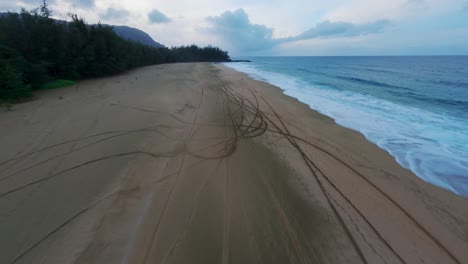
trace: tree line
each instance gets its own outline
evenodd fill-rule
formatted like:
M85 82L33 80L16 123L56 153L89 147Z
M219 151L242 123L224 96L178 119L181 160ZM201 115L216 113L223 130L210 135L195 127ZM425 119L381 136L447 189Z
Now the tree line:
M216 47L209 46L202 48L195 45L169 48L155 48L127 40L120 37L108 26L87 24L75 14L70 14L71 22L60 21L52 19L46 1L40 7L29 11L22 9L20 13L7 13L0 16L0 101L14 102L19 99L30 97L33 91L38 89L44 84L53 80L62 79L68 79L75 80L112 75L137 67L164 63L185 62L221 62L230 60L228 53Z

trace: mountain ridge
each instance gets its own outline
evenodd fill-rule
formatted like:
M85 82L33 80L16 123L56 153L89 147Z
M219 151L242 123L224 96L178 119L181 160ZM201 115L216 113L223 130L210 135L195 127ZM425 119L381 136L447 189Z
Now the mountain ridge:
M111 27L112 27L113 31L118 35L123 38L131 41L157 48L165 48L165 46L164 45L160 43L155 41L149 34L140 29L128 26L122 25L116 26L118 25L107 25Z

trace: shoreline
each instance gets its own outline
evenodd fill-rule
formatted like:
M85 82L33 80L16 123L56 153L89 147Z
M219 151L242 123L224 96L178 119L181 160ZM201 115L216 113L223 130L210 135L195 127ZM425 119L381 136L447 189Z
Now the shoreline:
M410 206L411 209L405 209L405 204L410 204L409 200L397 196L406 194L408 186L398 186L400 184L415 185L413 190L421 188L418 192L421 191L432 197L438 203L447 198L445 206L450 207L449 204L456 203L460 203L458 209L460 213L468 206L468 199L449 190L425 181L413 173L412 171L401 166L392 155L369 140L362 134L358 131L341 125L335 122L333 118L325 115L312 108L307 104L294 97L285 94L283 89L268 82L254 79L245 73L239 72L234 69L227 67L229 71L234 71L239 75L262 84L270 89L274 89L273 94L278 94L277 97L283 102L275 104L284 106L284 101L292 101L291 105L298 106L305 109L302 113L310 112L310 116L328 125L341 132L337 132L341 136L344 134L357 142L349 146L350 153L354 154L350 160L358 164L357 168L362 167L366 168L373 167L377 168L385 179L386 177L389 183L395 180L399 183L390 187L384 185L384 195L386 199L391 200L396 199L391 202L404 212L413 222L417 222L416 218L413 214L414 211L419 211L418 206L427 206L427 202L418 201L419 205ZM368 158L375 156L379 158L369 159L372 165L368 167L360 163L359 159L354 159L361 156L359 152L368 147L371 149L364 160L369 161ZM339 137L331 136L331 142L338 144L338 149L351 142L338 141ZM368 176L372 175L373 180L365 180L375 188L379 188L380 181L372 182L377 179L376 175L368 174ZM297 121L298 117L303 117L300 113L299 115L292 115L285 120L292 120ZM314 130L308 126L309 129L302 128L309 133ZM320 135L325 139L329 131ZM419 198L425 200L424 195L417 195ZM430 228L424 227L423 229L431 233ZM468 215L462 214L458 216L466 217ZM439 204L438 208L442 209L444 207ZM438 242L436 244L442 245L444 243ZM389 179L394 176L396 179ZM401 190L394 190L396 187ZM467 222L462 225L467 225Z
M0 113L0 126L10 128L1 132L0 144L6 146L0 153L0 211L7 212L0 220L0 243L5 250L0 255L0 262L22 261L28 263L40 258L49 263L220 263L310 263L378 263L382 262L431 263L462 263L467 261L468 231L467 199L425 182L398 164L392 156L369 141L360 133L341 126L298 100L283 93L281 88L254 79L220 64L201 63L150 65L118 76L81 82L73 87L43 92L37 101L23 103L11 112Z
M390 121L386 115L379 115L382 120L382 125L392 125L398 129L390 129L391 133L372 126L368 126L366 122L354 121L359 119L364 120L368 118L375 121L380 120L378 114L366 114L365 109L359 108L359 103L355 106L351 107L344 102L336 103L331 99L325 96L325 99L319 96L312 96L313 92L305 92L300 90L299 86L295 82L300 82L297 76L290 75L277 72L271 72L275 77L268 77L264 71L255 68L241 67L240 68L226 64L227 67L245 74L253 79L270 84L277 87L282 90L284 95L292 97L309 106L310 109L333 119L336 124L340 126L357 132L361 134L370 142L378 146L391 155L400 166L411 171L418 177L424 181L449 191L463 197L468 197L465 182L457 171L460 162L464 162L462 156L455 156L450 158L449 154L440 154L434 158L423 148L416 147L413 149L392 146L391 142L395 141L404 144L418 144L418 141L411 140L411 138L418 138L418 134L411 130L408 131L404 129L404 125L411 126L405 119L401 120L392 115ZM392 102L387 102L376 97L368 96L365 100L379 100L380 104L391 104L386 108L391 107L399 109L398 107L404 107L399 111L407 111L402 114L412 115L417 113L431 119L437 118L434 114L423 109L417 108L411 108L407 106L400 106ZM319 101L323 100L328 101L334 105L338 109L344 108L351 112L356 111L360 115L348 115L341 110L337 111L332 110L321 103L314 103L315 100ZM434 162L442 163L442 166L452 165L445 170L453 172L442 174L435 167L419 165L418 164L427 164L431 157ZM450 147L451 145L446 146L447 142L440 142L436 139L429 137L424 139L428 141L432 141L440 145L422 145L426 148L435 148L440 151L444 150L443 146ZM419 157L412 157L414 153L422 151ZM380 113L381 109L376 109L377 113ZM401 136L387 136L388 134ZM355 100L364 100L360 97ZM409 135L406 137L400 135L400 134ZM443 115L438 117L443 119Z

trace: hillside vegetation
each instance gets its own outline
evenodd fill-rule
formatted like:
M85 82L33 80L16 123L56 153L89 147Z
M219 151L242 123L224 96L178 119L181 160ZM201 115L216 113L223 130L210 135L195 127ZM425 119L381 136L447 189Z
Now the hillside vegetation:
M118 26L112 25L111 27L116 34L124 39L143 44L153 47L160 48L164 48L165 46L160 43L159 43L154 40L145 32L136 28L131 27L127 26Z
M0 102L14 102L20 99L30 97L33 91L45 86L49 83L58 80L75 80L112 75L137 67L163 63L184 62L216 62L229 61L228 53L216 47L181 46L169 49L152 47L121 38L109 26L97 25L88 25L75 14L70 14L71 22L58 21L51 18L51 13L45 1L39 8L29 11L23 9L20 13L8 13L0 16Z

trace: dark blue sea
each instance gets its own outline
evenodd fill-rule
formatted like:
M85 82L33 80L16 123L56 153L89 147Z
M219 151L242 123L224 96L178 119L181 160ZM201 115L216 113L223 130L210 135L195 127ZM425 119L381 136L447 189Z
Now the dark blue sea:
M250 57L251 63L232 63L227 65L254 78L268 82L282 88L285 94L294 97L307 104L312 108L334 119L336 123L360 132L369 140L388 152L404 167L412 171L424 180L464 196L468 196L468 56L403 56L401 57Z

